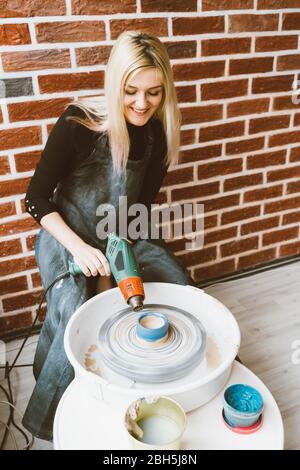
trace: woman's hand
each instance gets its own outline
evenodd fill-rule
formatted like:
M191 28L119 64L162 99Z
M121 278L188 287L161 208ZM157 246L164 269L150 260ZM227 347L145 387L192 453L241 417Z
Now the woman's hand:
M75 262L81 269L85 276L91 277L91 275L96 276L98 275L98 273L102 276L110 276L111 272L108 260L107 259L100 249L95 248L89 245L85 243L80 243L73 247L71 251Z

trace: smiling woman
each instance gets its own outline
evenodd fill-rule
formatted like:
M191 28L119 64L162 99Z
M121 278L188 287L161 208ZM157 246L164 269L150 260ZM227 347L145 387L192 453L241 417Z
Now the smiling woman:
M129 79L125 87L124 108L124 114L128 122L129 122L137 126L142 126L152 117L159 107L161 103L163 95L163 89L161 72L157 69L155 67L139 71Z
M170 164L177 161L179 146L180 116L170 62L166 49L157 37L135 31L121 33L112 49L105 74L105 96L88 102L80 100L69 105L54 125L34 174L30 182L25 199L26 211L42 226L36 248L37 262L45 291L59 274L66 271L70 261L75 262L81 269L83 276L65 278L60 288L47 290L47 313L39 338L33 368L36 383L22 422L37 437L51 441L54 415L59 401L66 388L74 377L74 371L66 356L64 349L64 334L67 323L77 309L97 293L99 279L107 279L110 274L110 266L104 254L106 239L98 237L97 228L99 221L97 209L103 205L112 206L118 213L121 197L127 197L128 209L138 203L150 208L157 195ZM147 235L134 240L133 249L138 265L143 266L142 275L143 282L164 282L195 285L181 261L176 259L163 239L152 239L147 225ZM121 232L117 223L117 233Z

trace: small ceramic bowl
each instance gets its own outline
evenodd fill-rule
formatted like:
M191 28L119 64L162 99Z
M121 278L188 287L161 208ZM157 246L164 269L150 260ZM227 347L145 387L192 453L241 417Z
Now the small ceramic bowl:
M142 339L142 340L151 342L155 341L159 341L167 335L168 331L169 324L167 316L161 313L149 311L150 312L144 312L138 319L136 327L136 331L138 338Z
M232 427L249 427L256 423L263 411L264 404L262 396L257 389L245 384L235 384L230 386L225 390L223 398L224 413L227 421Z

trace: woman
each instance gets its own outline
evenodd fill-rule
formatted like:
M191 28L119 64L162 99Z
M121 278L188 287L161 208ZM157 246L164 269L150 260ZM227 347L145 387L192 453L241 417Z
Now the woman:
M57 276L68 269L68 260L75 260L86 276L68 277L47 292L47 313L40 335L34 361L35 386L23 419L23 425L37 437L48 440L52 440L52 428L56 407L64 391L74 377L74 372L64 352L63 339L66 324L77 308L99 291L99 279L109 279L110 269L105 254L105 240L97 237L96 228L99 218L96 212L100 204L110 204L117 209L120 196L127 196L128 207L137 202L145 204L149 209L157 194L170 164L177 161L179 143L180 117L168 54L160 39L141 32L126 32L121 34L112 49L107 66L104 86L105 98L94 102L80 101L68 106L55 125L49 137L41 159L31 180L25 199L26 209L42 227L35 245L36 256L44 288L50 285ZM148 237L136 240L132 247L145 282L166 282L195 285L185 268L168 249L163 239L152 239Z

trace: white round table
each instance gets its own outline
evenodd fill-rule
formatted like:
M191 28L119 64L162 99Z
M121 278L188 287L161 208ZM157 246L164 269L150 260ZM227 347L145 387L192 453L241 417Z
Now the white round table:
M243 365L238 362L234 361L231 375L225 388L233 383L244 383L253 386L259 390L263 397L265 404L262 427L253 434L245 435L237 434L226 427L222 419L222 404L223 390L207 404L187 414L187 426L183 436L181 450L211 449L215 450L228 449L244 449L279 450L284 448L284 435L282 419L277 405L269 390L259 378ZM66 390L57 408L54 423L54 450L70 450L74 449L89 450L128 450L132 448L127 433L123 425L121 418L111 406L90 396L82 383L75 379Z

